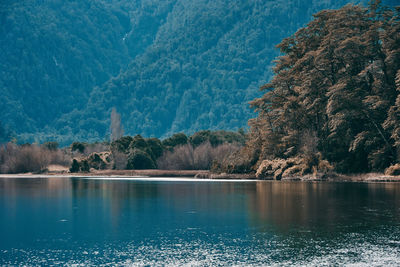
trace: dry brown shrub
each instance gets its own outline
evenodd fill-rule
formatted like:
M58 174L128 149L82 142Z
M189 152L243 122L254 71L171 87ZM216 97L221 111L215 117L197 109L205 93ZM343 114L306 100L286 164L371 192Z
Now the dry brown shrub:
M63 149L59 149L54 151L44 150L43 152L48 154L49 158L49 164L53 164L58 165L67 166L70 164L71 160L71 156Z
M127 168L127 162L128 162L127 158L128 158L126 154L122 152L116 151L115 150L112 154L114 164L113 165L113 169L119 170L123 170Z
M225 143L215 147L211 150L212 154L213 160L218 160L222 161L231 155L239 151L241 147L241 145L233 143Z
M232 151L229 151L224 158L217 158L217 160L213 166L212 171L218 173L227 173L232 174L239 173L243 174L244 173L254 173L257 169L256 165L258 166L257 162L258 162L260 155L259 150L248 146L243 147L239 145L235 145Z
M176 147L173 151L166 151L157 161L157 165L159 169L168 169L183 170L187 170L194 169L194 153L192 145L188 144Z
M298 165L295 165L287 169L283 172L282 177L296 177L304 175L305 171L305 170L307 167L306 165L302 164Z
M385 170L385 175L397 176L400 175L400 163L396 163L398 164L395 164L389 167Z
M317 167L318 172L326 174L333 172L334 168L327 160L320 160L318 164L318 169Z
M207 142L200 145L193 150L193 168L201 170L209 169L211 166L213 158L214 158L213 153L214 148L213 148L209 142Z
M38 147L34 145L30 145L18 146L12 143L8 143L7 145L2 147L2 152L1 173L18 173L35 172L39 172L45 169L49 162L49 157Z
M0 147L0 173L17 173L36 172L40 172L45 171L48 165L52 164L56 164L65 166L69 166L70 159L66 152L59 149L55 150L50 150L44 147L40 147L36 145L23 145L19 146L13 143L9 143L5 145Z
M279 180L284 177L293 177L302 176L309 173L314 172L315 176L316 174L323 175L332 171L333 167L326 160L322 160L319 156L314 156L311 161L310 157L304 158L300 157L296 157L285 159L263 160L256 172L256 177L262 179L274 178L275 180Z
M165 169L188 170L192 169L199 170L209 170L214 162L223 160L233 153L239 150L239 146L234 144L225 143L218 146L214 147L208 142L206 142L195 148L190 144L183 145L175 148L172 152L168 151L163 154L157 161L158 169Z
M271 160L266 160L262 161L256 173L256 177L261 179L272 178L272 177L276 180L280 180L285 170L293 166L294 164L293 159L275 159Z
M262 161L256 173L256 177L262 179L268 178L272 178L273 177L274 179L278 177L279 173L282 173L282 171L278 171L282 169L282 168L286 163L287 162L283 159L276 159L272 160L266 160Z

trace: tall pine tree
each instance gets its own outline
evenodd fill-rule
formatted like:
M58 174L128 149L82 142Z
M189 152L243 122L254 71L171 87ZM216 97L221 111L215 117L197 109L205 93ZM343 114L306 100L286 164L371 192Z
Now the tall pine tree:
M380 1L371 1L368 8L356 5L347 5L338 10L325 10L314 15L314 20L293 35L283 40L278 46L283 55L276 60L275 75L271 82L261 88L267 92L261 97L250 103L259 113L258 117L250 121L252 139L250 143L261 143L260 159L279 158L286 158L303 155L306 151L316 151L324 158L331 162L339 172L363 172L373 170L381 170L393 163L399 161L400 125L399 69L400 65L399 8L392 10L381 5Z

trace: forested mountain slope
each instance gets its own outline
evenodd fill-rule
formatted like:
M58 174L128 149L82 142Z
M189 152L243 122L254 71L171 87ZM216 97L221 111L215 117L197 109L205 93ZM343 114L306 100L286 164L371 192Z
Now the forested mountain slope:
M18 133L27 132L34 132L48 125L52 125L57 118L75 108L83 108L93 87L104 83L112 76L117 75L123 65L128 63L127 50L121 40L126 31L130 29L129 17L126 12L100 2L83 0L84 1L9 1L3 2L1 7L0 42L0 75L1 120Z
M190 133L200 129L235 129L245 126L252 113L247 102L261 95L257 88L269 80L271 61L279 54L274 46L309 21L314 13L322 9L340 7L350 2L345 0L335 1L252 1L202 0L192 1L178 0L160 1L90 0L68 1L57 0L39 1L22 0L18 1L1 1L0 8L0 123L15 132L20 141L42 141L54 138L64 144L76 139L93 141L104 139L108 133L111 108L115 106L121 115L126 134L162 137L174 132L183 131Z

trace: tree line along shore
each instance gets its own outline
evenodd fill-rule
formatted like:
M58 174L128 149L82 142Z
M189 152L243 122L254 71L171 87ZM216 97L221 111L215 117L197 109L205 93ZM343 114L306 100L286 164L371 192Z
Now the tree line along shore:
M370 2L369 6L347 5L337 10L325 10L317 13L309 24L281 42L277 47L282 54L275 62L273 79L260 88L265 94L249 103L259 115L249 121L249 132L200 131L190 136L180 133L164 139L123 136L120 118L114 109L111 113L111 141L91 144L76 142L67 148L59 149L55 143L46 143L40 146L8 143L0 148L1 173L14 173L45 170L47 164L67 164L71 173L92 172L103 170L171 169L176 170L209 170L208 177L212 174L223 176L246 175L262 179L286 180L291 179L340 179L362 173L384 173L388 177L400 175L400 7L391 8L384 6L378 0Z
M270 169L270 175L260 174L260 170L264 171L266 160L257 170L243 171L235 171L230 163L235 159L242 156L243 151L247 150L246 144L249 134L242 131L237 132L215 131L201 131L191 136L179 133L163 140L155 138L144 138L139 135L133 137L129 136L123 136L112 142L86 143L82 142L75 142L68 147L59 148L57 142L48 142L41 145L33 144L17 145L13 143L8 143L0 148L0 173L13 177L74 176L100 176L109 177L113 176L130 177L189 177L197 179L226 179L251 180L255 179L293 181L346 181L357 182L361 181L376 182L396 182L400 181L397 171L397 166L389 168L385 173L342 174L330 170L326 172L311 172L303 174L288 175L284 172L293 167L288 159L284 168L277 164ZM10 174L17 174L17 176L10 176Z

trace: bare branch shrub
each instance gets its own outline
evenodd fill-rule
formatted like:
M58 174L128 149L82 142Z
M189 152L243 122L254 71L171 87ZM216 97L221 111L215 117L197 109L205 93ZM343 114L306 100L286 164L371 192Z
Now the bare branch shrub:
M127 164L128 160L127 161L127 156L125 153L117 151L114 151L112 154L114 162L113 169L119 170L123 170L127 168Z
M3 154L4 161L1 165L1 173L16 173L35 172L39 172L45 169L48 164L50 160L49 156L45 153L43 153L42 149L35 145L30 145L18 146L9 142L7 145L2 147L2 151L1 154Z
M210 169L213 162L216 161L223 161L227 157L233 153L239 150L240 146L235 144L224 143L218 146L214 147L208 142L206 142L193 149L193 145L188 144L181 146L175 148L172 152L168 151L166 152L158 159L157 164L159 169L164 169L187 170L191 169L200 170L206 170Z
M92 143L94 144L89 144L85 147L84 151L84 155L89 155L93 153L96 153L108 151L110 150L110 145L105 143Z
M400 163L392 165L385 170L385 175L391 175L395 176L396 175L400 175Z
M213 160L223 161L226 158L234 153L238 152L241 148L242 146L238 144L226 143L224 143L212 149L212 154Z
M120 114L116 111L116 108L112 108L111 117L111 126L110 124L111 132L111 141L114 141L122 137L124 132L123 129L121 122L121 118Z
M70 159L68 155L63 151L59 149L55 150L50 150L44 147L40 147L36 145L23 145L19 146L10 142L5 145L0 147L0 173L16 173L37 172L41 172L45 170L49 164L57 164L65 166L69 166Z
M194 149L193 153L194 165L194 169L209 169L211 165L213 159L214 149L211 145L210 142L205 142Z
M194 167L194 157L193 148L191 144L186 144L176 147L172 152L168 151L164 152L164 153L157 161L157 165L159 169L167 169L184 170L193 169Z
M71 158L65 151L61 150L56 150L58 151L45 151L43 152L48 153L49 159L49 164L53 164L58 165L67 166L70 164Z

